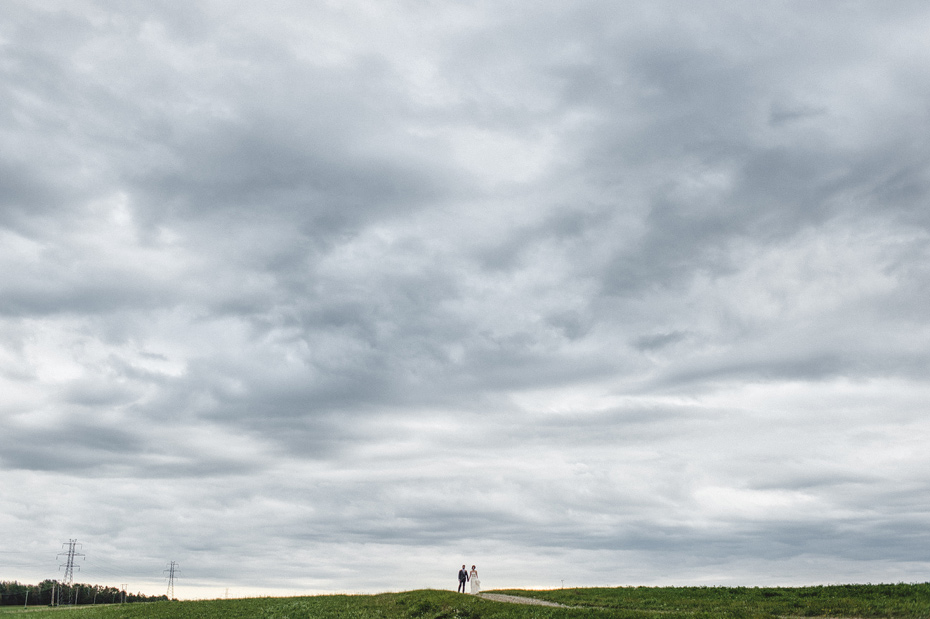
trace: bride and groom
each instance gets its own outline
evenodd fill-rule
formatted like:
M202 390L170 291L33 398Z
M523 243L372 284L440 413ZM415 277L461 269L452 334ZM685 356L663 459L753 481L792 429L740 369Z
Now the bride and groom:
M462 568L459 570L458 577L459 581L458 592L465 593L465 583L470 581L471 585L471 594L477 594L480 590L480 582L476 568L477 567L473 565L470 572L466 570L466 566L462 564Z

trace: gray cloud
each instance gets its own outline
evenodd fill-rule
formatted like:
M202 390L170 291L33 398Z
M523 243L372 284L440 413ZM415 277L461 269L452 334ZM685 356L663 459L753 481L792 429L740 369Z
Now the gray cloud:
M92 0L75 5L10 5L1 29L0 123L0 440L2 546L15 555L18 581L53 577L60 542L77 537L86 547L85 580L159 592L162 564L177 559L184 569L182 596L398 589L445 585L460 562L478 563L489 586L640 584L797 584L920 579L927 568L917 549L925 545L928 239L926 124L923 33L930 14L916 1L878 10L836 3L757 9L710 1L684 7L678 3L430 6L167 5L113 7Z

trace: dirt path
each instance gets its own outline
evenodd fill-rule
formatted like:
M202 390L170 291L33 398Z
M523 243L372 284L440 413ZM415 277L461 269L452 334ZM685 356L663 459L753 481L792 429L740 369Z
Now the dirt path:
M500 594L486 593L482 593L477 594L482 598L495 601L522 604L554 607L571 608L571 607L553 602L526 597Z

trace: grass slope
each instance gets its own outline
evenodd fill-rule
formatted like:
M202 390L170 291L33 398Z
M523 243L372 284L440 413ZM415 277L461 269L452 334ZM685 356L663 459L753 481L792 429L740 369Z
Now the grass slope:
M588 617L598 619L678 619L729 618L766 619L790 617L847 617L930 618L930 584L914 585L859 585L797 588L649 587L593 588L540 591L510 590L497 592L548 600L581 608L555 608L502 603L445 591L427 590L367 596L352 595L146 603L70 608L37 608L1 607L0 617L27 614L28 619L72 617L78 619L369 619L547 619Z
M566 589L543 591L501 591L508 594L528 596L573 606L620 611L636 611L641 617L651 612L653 616L730 617L764 618L779 617L816 617L923 618L930 617L930 584L896 584L892 585L844 585L790 588L704 587L634 587Z

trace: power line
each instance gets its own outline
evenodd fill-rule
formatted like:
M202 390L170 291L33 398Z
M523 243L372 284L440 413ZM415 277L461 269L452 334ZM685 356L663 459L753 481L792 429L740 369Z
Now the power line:
M135 576L138 574L129 572L121 566L115 565L109 562L103 561L98 558L90 558L86 560L86 566L91 572L98 573L119 578L125 576Z

